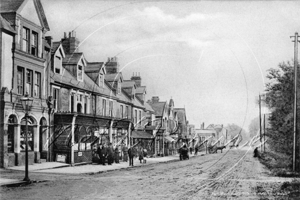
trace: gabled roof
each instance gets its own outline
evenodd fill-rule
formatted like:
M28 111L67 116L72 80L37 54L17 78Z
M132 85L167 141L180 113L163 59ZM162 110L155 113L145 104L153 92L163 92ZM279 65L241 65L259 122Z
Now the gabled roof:
M16 31L12 28L10 23L4 18L0 15L0 27L2 31L7 33L11 35L17 34L16 33Z
M174 112L177 114L178 120L178 121L183 123L184 121L186 124L186 115L185 108L174 108Z
M167 102L158 102L154 103L151 103L150 105L154 111L155 115L158 116L163 116L164 112L164 109Z
M216 131L212 129L195 129L195 134L197 134L199 136L211 136L212 134L216 134Z
M67 54L66 54L65 58L64 58L62 63L66 65L70 64L73 65L77 65L81 58L82 60L83 58L83 61L86 65L86 61L85 60L82 52L79 53Z
M99 76L101 70L104 70L104 75L105 73L105 68L103 64L103 62L88 62L86 67L85 68L85 72L95 83L98 80Z
M146 92L146 86L141 86L136 88L136 93L141 94L147 93Z
M54 73L51 71L50 73L51 81L55 81L54 82L63 84L71 86L75 88L80 88L78 89L86 90L92 92L96 92L109 96L113 95L112 94L111 90L107 88L99 88L91 78L85 73L82 74L84 75L83 82L79 81L67 70L63 67L63 74L58 74Z
M126 88L135 87L136 89L135 81L129 80L123 80L122 87L122 88Z
M122 73L118 72L120 73L108 74L105 75L105 80L109 82L111 82L118 81L120 78L122 82L123 78Z
M58 48L61 44L61 42L53 42L52 45L52 51L53 53L57 51Z
M45 29L49 31L50 30L46 17L43 7L40 1L41 0L1 0L0 7L0 12L3 13L8 13L12 12L16 13L20 13L24 6L28 1L33 1L37 11L37 13L42 24Z
M99 73L103 67L104 70L105 69L104 64L103 62L87 62L87 67L86 65L85 72L88 73Z
M23 3L26 0L1 0L0 8L0 12L17 12L17 11Z
M61 50L62 57L65 58L66 56L62 45L61 42L53 42L52 45L52 51L51 49L52 53L53 54L54 54L59 50Z
M149 102L145 102L144 105L147 111L149 111L153 113L155 112L152 107L147 103Z

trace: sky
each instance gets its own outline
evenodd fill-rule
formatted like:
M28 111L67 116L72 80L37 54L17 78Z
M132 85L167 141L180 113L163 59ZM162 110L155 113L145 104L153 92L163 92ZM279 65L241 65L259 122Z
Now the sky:
M300 31L300 2L294 1L143 1L109 1L87 0L42 0L43 7L51 30L46 34L52 36L54 41L59 41L63 36L65 32L75 31L80 43L79 49L89 62L106 62L108 57L117 56L124 79L130 79L133 73L139 73L142 79L142 85L147 86L147 100L154 96L159 96L161 101L169 101L172 97L176 108L186 108L187 120L198 129L203 121L206 127L210 124L236 124L247 131L252 118L258 117L259 111L256 101L259 93L263 93L267 82L266 76L269 68L277 68L279 63L291 61L294 55L294 47L291 36Z

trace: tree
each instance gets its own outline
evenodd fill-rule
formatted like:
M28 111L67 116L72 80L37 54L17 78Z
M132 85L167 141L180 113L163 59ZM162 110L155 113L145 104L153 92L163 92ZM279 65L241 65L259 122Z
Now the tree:
M294 67L289 62L285 63L284 62L279 64L279 69L269 68L267 78L271 81L266 84L266 103L270 110L271 110L271 114L269 119L270 127L267 131L266 135L268 138L268 143L273 150L284 153L288 155L292 155L293 145L293 115L294 91L293 93L294 85Z
M249 140L249 136L244 129L243 129L237 125L235 124L229 124L225 127L228 131L228 137L231 139L236 136L236 135L240 133L242 137L242 141L241 142L242 144L248 141Z

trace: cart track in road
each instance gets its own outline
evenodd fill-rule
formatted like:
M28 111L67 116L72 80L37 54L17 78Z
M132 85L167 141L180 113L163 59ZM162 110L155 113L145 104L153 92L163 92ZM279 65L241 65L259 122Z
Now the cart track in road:
M238 150L229 150L221 154L209 154L182 161L162 163L154 165L146 165L142 167L136 167L92 175L85 174L53 176L47 173L32 173L32 175L48 181L17 188L3 188L1 192L1 198L6 199L35 199L140 199L208 199L257 199L265 197L268 192L273 188L279 186L283 181L276 181L276 178L268 179L267 170L263 168L259 161L252 157L252 153L245 153L248 151Z

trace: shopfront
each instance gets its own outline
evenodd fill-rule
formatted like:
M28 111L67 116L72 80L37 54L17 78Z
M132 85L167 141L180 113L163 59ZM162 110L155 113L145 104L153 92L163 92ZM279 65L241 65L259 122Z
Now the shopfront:
M117 120L112 118L104 118L81 114L55 114L54 123L54 136L53 141L54 159L59 162L63 162L72 164L77 163L88 162L86 163L92 162L93 158L93 150L97 149L98 144L107 144L111 143L114 145L121 140L122 136L126 135L128 130L125 131L125 128L120 128L120 125L118 126Z

